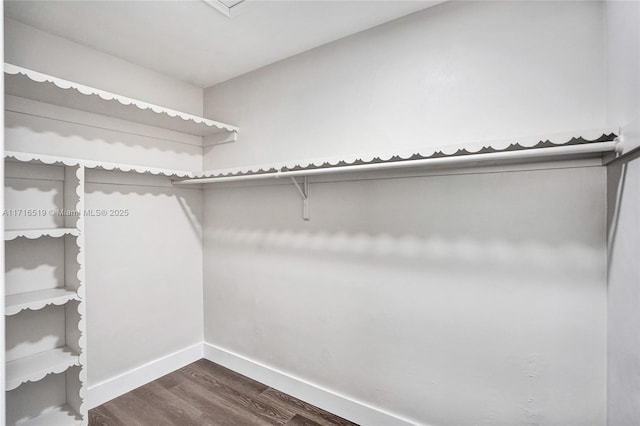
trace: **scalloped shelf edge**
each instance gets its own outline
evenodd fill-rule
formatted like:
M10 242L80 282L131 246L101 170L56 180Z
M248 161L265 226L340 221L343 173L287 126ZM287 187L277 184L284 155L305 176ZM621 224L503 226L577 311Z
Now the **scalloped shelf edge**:
M36 83L49 83L62 90L73 90L78 93L87 96L93 96L105 101L115 101L124 106L128 106L132 105L141 110L150 110L157 114L162 114L172 118L179 118L185 121L197 124L202 124L208 127L231 132L237 132L239 127L206 118L197 116L132 98L110 92L81 84L60 78L5 62L4 65L4 73L10 75L21 75L26 77Z
M301 171L330 168L335 168L338 172L340 167L388 163L451 157L460 157L465 155L499 153L555 147L571 146L614 141L618 136L614 131L606 130L599 130L598 135L590 136L575 136L558 142L555 138L539 139L531 143L521 142L508 142L502 141L486 144L454 145L426 148L421 150L392 154L377 154L359 155L348 158L339 158L307 160L296 160L287 162L203 171L172 170L139 165L122 164L53 156L22 152L9 151L5 152L5 159L12 159L25 162L32 161L41 162L45 164L62 164L68 166L80 165L91 169L118 170L125 172L147 173L187 179L234 177L282 172Z
M270 173L313 170L317 169L332 168L339 172L340 167L360 165L365 165L451 157L457 157L474 154L483 154L530 150L542 148L570 146L612 141L618 136L615 132L607 130L598 130L599 134L592 137L575 136L561 141L554 141L549 138L528 143L522 142L510 142L500 141L492 144L456 145L428 148L422 150L407 152L403 154L376 154L360 155L345 159L341 158L306 160L298 160L280 163L252 166L245 166L233 168L206 171L193 173L195 179L249 176Z
M15 230L5 230L4 237L5 241L10 241L21 237L29 239L35 239L43 237L51 237L56 238L68 235L75 236L79 236L79 230L75 228L51 228L47 229L37 229Z
M67 347L61 347L11 361L6 363L6 390L9 391L15 389L21 385L28 382L36 382L41 380L50 374L57 374L62 373L74 366L80 366L79 355L74 353Z
M36 311L52 305L56 306L60 306L72 301L80 301L79 295L74 291L61 288L57 288L13 295L7 295L5 298L5 315L10 316L15 315L23 311L28 310Z
M71 167L76 166L83 166L90 169L101 169L109 171L118 170L124 172L134 172L142 174L148 173L154 175L163 175L169 177L182 177L186 178L193 177L193 172L182 170L175 170L151 167L142 165L137 165L116 163L104 162L74 158L13 151L5 151L4 158L22 162L39 162L45 164L54 165L58 164Z

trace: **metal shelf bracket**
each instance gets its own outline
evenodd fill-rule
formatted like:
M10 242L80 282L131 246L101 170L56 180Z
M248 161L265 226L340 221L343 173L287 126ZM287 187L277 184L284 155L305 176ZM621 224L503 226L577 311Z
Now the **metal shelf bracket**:
M309 186L308 177L304 175L302 183L298 182L295 177L291 176L290 178L301 196L303 201L303 210L302 215L304 221L310 221L309 191Z

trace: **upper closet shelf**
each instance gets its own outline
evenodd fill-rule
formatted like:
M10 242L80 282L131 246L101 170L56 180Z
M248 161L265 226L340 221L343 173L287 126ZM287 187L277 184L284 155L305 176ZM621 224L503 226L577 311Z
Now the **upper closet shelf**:
M198 136L208 136L221 133L234 135L238 131L238 127L134 99L45 74L11 64L4 63L5 77L5 93L11 95L102 115Z
M185 185L229 182L246 180L308 177L320 175L365 172L404 168L424 169L440 167L467 167L482 164L507 164L517 162L550 160L602 155L614 152L619 144L616 133L599 130L585 133L584 136L563 139L545 140L495 142L490 144L457 146L431 147L416 151L400 153L360 155L347 158L336 158L315 160L295 161L285 163L212 170L194 174L194 178L174 181L174 184Z
M517 164L521 162L550 161L562 159L599 158L604 164L605 156L615 157L614 152L620 152L621 144L615 133L596 133L586 132L588 136L575 137L554 142L547 140L523 140L515 142L496 142L480 145L430 147L414 152L355 156L350 158L292 162L273 165L209 171L201 173L195 173L195 177L174 181L174 185L188 185L211 184L239 181L289 178L302 198L302 216L305 221L310 220L310 178L320 175L340 175L348 173L362 173L401 169L418 171L491 165Z
M106 162L66 157L55 156L33 153L9 151L5 151L5 159L23 162L38 163L51 165L74 166L83 166L90 169L100 169L110 171L116 170L117 171L143 173L149 173L153 175L162 175L170 177L194 177L191 171L158 168L142 165L136 165Z

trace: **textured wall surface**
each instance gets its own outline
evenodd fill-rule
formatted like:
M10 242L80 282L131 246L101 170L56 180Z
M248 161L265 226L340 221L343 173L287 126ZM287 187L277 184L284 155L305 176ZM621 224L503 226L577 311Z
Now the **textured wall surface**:
M533 135L547 136L557 132L572 132L603 126L605 116L604 95L603 5L598 2L470 2L456 1L442 4L282 61L205 90L204 104L205 114L240 125L241 130L238 143L209 148L205 154L205 168L229 167L310 158L327 157Z
M205 341L339 393L424 424L441 425L479 424L601 425L605 423L606 380L605 169L598 167L311 184L311 222L301 221L300 197L290 185L207 190L205 197Z

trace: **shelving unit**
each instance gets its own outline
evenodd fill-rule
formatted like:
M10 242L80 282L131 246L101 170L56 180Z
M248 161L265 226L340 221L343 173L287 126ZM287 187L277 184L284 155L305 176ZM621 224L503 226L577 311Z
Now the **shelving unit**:
M72 300L79 300L76 291L68 290L64 288L55 288L28 292L5 296L5 315L14 315L24 310L38 310L50 305L63 305Z
M310 187L322 175L364 174L394 169L423 170L494 164L513 164L518 162L583 158L602 159L621 151L621 143L610 129L600 129L596 132L577 132L578 137L560 137L550 140L517 140L428 148L414 151L359 155L348 157L293 161L220 170L179 170L14 151L4 152L9 165L19 163L26 171L6 167L20 179L15 191L10 191L6 209L21 208L20 202L45 194L35 206L40 209L74 209L83 214L58 218L10 218L5 236L8 259L6 310L7 320L7 425L58 425L87 423L87 410L84 401L86 377L86 341L84 321L84 173L86 169L129 172L166 176L176 185L196 185L283 178L293 184L302 197L302 217L310 220ZM236 140L237 127L119 95L5 63L5 94L204 138L203 145ZM61 273L54 277L20 276L10 266L19 268L24 251L29 249L31 259L43 256L45 264L56 264ZM39 178L57 185L35 185L35 191L26 187L23 182L40 182ZM55 341L47 340L46 336L55 336Z
M48 425L87 424L87 409L85 404L86 360L84 265L84 169L113 170L166 176L172 178L189 178L194 176L192 171L166 169L154 167L18 152L5 152L5 249L6 255L6 376L7 425ZM238 130L235 126L135 99L17 66L5 63L5 94L16 113L29 114L28 106L49 104L90 114L69 114L68 122L91 126L96 124L83 121L93 113L108 118L106 126L120 126L118 119L137 125L124 127L133 134L139 130L143 136L166 134L172 139L178 131L188 142L202 140L202 146L235 141ZM33 110L33 115L55 120L60 119L47 108ZM65 211L76 211L76 215L66 215Z
M66 425L87 423L86 409L83 403L85 391L86 373L84 281L84 166L78 163L66 164L60 161L43 162L32 159L28 163L8 156L5 160L5 212L7 229L5 235L6 271L5 313L6 317L6 359L7 425L44 424Z
M66 346L49 350L8 362L6 366L6 390L10 391L27 382L34 382L40 380L49 374L61 373L65 371L70 367L79 365L79 356Z
M26 327L47 318L64 318L64 344L27 354L8 356L7 371L7 406L9 410L8 425L40 424L87 424L87 410L83 405L86 357L84 329L83 224L83 215L67 217L49 227L32 226L28 223L18 223L21 229L10 229L5 234L9 261L13 252L18 253L30 244L48 249L58 247L64 254L63 265L65 279L71 279L46 288L33 288L29 285L26 291L19 288L21 283L9 282L9 291L6 299L7 329ZM55 189L63 196L51 196L52 186L43 186L42 191L60 203L44 208L84 210L84 173L86 168L127 171L167 176L177 185L195 185L236 180L283 178L292 179L306 203L302 214L309 218L309 176L374 171L390 168L427 168L432 165L460 163L465 165L488 161L582 158L601 159L616 152L620 144L613 133L606 133L596 137L583 137L557 142L542 141L525 146L511 144L504 147L480 148L474 151L469 149L452 149L448 152L438 151L408 155L393 155L385 157L359 157L331 162L325 161L300 162L256 168L202 172L154 168L138 165L107 163L81 159L20 152L5 152L9 173L22 174L19 179L36 180L42 175L31 168L43 168L45 177L61 179ZM6 208L18 207L10 189ZM298 176L305 179L302 184L295 180ZM20 163L19 170L11 166ZM18 185L23 192L25 185Z
M106 116L192 135L201 136L219 135L221 140L228 140L235 137L238 130L236 126L182 112L67 80L11 64L4 63L5 77L5 94Z
M56 426L77 425L87 425L86 416L81 415L74 407L79 402L76 397L80 389L77 385L81 371L81 366L71 366L63 373L49 374L39 381L24 383L14 390L7 393L7 407L13 407L13 409L7 412L7 424L22 425ZM32 413L29 417L16 418L15 411Z
M77 414L67 405L62 406L56 407L45 411L37 417L18 422L16 425L21 426L32 426L55 425L69 425L81 423L81 420Z

